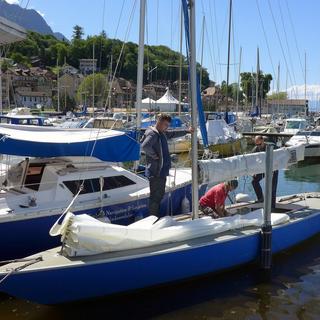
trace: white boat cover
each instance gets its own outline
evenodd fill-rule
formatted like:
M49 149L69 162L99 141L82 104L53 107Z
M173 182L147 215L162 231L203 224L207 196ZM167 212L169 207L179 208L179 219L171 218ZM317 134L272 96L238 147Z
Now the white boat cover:
M200 181L203 183L211 183L231 180L237 177L248 175L252 175L265 172L265 166L266 152L260 152L258 153L252 153L219 159L201 160L198 161L200 177ZM273 151L273 171L286 168L290 165L304 159L304 155L305 145L298 145L296 146L280 148Z
M235 215L228 217L217 219L206 217L194 220L182 221L177 221L168 216L164 217L157 221L157 217L151 216L134 223L128 226L123 226L102 222L86 214L78 215L74 215L68 212L65 218L60 226L55 225L50 232L51 235L61 235L64 240L64 253L68 256L76 256L91 255L106 252L118 251L152 246L160 244L183 241L220 233L228 230L254 226L260 227L263 223L263 209L259 209L244 215ZM272 225L277 225L289 221L289 216L285 214L280 214L271 214L271 219Z
M226 143L241 138L241 135L234 131L234 128L229 126L223 119L219 119L215 120L207 120L206 125L208 140L209 145L213 145L217 144Z

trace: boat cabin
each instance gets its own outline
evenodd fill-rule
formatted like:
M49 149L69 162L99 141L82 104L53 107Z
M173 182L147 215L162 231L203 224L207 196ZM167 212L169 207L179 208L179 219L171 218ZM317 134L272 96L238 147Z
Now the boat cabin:
M299 118L289 118L288 120L287 118L285 122L284 133L296 134L299 131L305 130L307 128L308 124L309 123L305 120L307 119Z

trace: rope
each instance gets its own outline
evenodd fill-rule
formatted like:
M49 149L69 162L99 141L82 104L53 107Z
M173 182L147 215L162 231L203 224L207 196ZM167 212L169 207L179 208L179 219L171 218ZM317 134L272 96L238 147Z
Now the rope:
M267 35L263 21L258 0L256 0L256 3L260 19L261 25L263 32L267 47L268 51L268 53L272 68L274 76L275 79L276 77L276 73L272 58L271 52L268 40Z
M21 266L12 269L0 280L0 284L4 282L8 277L14 273L23 269L38 262L43 261L43 260L42 256L39 257L31 259L21 259L13 260L1 261L0 264L3 263L13 263L17 262L30 261L25 264Z
M272 18L275 28L277 36L280 46L281 50L285 63L288 73L291 84L292 85L296 84L294 83L293 82L291 76L290 68L289 68L285 53L283 47L279 32L277 26L275 18L270 1L271 0L268 0L268 3Z

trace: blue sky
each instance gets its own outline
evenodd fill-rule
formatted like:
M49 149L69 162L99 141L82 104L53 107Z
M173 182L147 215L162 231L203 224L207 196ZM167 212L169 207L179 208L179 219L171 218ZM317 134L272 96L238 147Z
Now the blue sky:
M280 62L280 89L288 88L288 93L292 92L292 85L304 85L304 55L307 54L307 85L312 85L313 99L320 100L320 44L316 33L320 28L320 0L233 0L233 17L234 33L232 45L230 77L232 82L237 80L240 45L243 48L241 71L250 71L256 69L256 47L260 47L260 64L263 71L277 77L277 67ZM53 30L63 33L67 38L71 38L73 26L77 24L83 27L86 35L98 34L104 28L110 38L116 37L124 40L129 19L135 0L28 0L6 0L20 4L23 7L33 8L41 13ZM202 18L204 14L206 22L203 63L210 73L210 78L219 83L226 78L227 46L227 20L229 0L196 0L197 23L198 61L200 61L200 41ZM179 50L179 16L180 0L147 0L147 31L146 44L164 44L175 50ZM128 38L129 41L138 42L138 36L139 0L136 4L133 19ZM265 29L265 35L262 28L262 22ZM120 15L123 6L122 16Z

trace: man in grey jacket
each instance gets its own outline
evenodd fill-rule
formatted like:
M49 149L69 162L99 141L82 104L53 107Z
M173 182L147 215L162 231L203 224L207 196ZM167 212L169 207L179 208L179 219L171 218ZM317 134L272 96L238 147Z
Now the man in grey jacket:
M188 133L192 133L194 131L191 127L189 130L183 130L176 132L166 132L171 122L171 116L164 114L159 114L155 127L149 127L146 131L143 137L141 146L146 155L146 175L149 179L150 190L149 207L149 214L160 217L160 213L159 210L161 201L165 193L166 178L169 174L169 171L171 167L171 160L168 147L167 138L172 138L182 136Z

